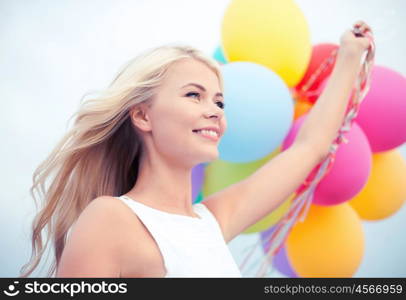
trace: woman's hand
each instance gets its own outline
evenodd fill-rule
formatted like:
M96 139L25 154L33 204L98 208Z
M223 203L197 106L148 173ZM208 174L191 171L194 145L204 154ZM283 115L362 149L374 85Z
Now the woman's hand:
M373 34L371 29L364 21L359 21L354 24L353 29L349 29L345 31L342 35L340 39L340 47L339 51L343 54L357 57L361 57L363 53L371 47L371 41L373 38Z

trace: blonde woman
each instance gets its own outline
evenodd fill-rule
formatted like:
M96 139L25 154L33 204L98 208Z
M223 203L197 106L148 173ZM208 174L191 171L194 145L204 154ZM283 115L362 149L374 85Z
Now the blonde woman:
M31 260L21 269L21 276L26 277L37 267L49 243L53 245L54 260L47 276L66 277L242 277L240 272L227 247L228 242L276 208L297 188L326 154L342 122L348 97L360 67L360 57L370 43L366 37L357 37L349 30L342 35L339 54L332 76L323 94L313 108L292 146L267 163L248 178L208 197L202 203L192 204L191 169L198 164L215 160L219 157L217 146L227 127L222 80L219 64L196 49L185 46L167 45L146 51L128 63L104 92L85 101L77 112L73 126L34 173L31 191L34 198L36 190L44 202L33 223ZM357 22L362 33L371 30L364 22ZM42 239L45 229L47 233L45 246ZM46 178L52 178L47 186Z

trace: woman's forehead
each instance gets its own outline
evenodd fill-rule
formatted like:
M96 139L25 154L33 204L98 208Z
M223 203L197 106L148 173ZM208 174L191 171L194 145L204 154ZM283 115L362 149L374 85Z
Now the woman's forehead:
M219 89L218 79L216 73L205 64L202 62L190 58L188 59L183 59L172 64L168 69L165 80L166 82L174 84L179 88L180 88L191 82L197 83L206 86L206 88L212 88Z

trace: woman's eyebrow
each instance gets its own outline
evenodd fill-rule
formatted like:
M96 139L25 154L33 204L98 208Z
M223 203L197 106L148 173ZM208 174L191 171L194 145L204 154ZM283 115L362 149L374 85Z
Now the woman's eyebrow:
M184 88L190 85L194 86L199 89L205 92L206 92L206 88L205 90L204 86L201 85L196 83L189 83L181 87ZM215 94L215 96L219 96L223 97L223 94L220 92L219 92Z

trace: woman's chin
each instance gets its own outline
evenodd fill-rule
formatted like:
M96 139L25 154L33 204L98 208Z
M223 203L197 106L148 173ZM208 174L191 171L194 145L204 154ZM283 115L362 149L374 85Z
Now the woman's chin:
M206 156L204 161L202 162L212 162L218 159L219 159L219 153L217 149L212 155L208 155Z

